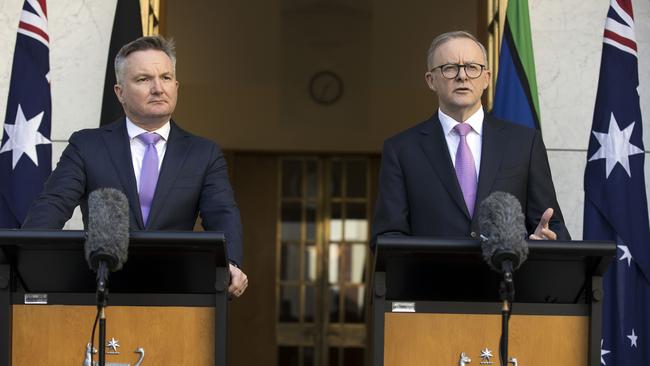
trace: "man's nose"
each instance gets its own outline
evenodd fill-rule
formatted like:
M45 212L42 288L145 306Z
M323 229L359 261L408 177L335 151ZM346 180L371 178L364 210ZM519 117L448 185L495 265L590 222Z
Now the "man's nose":
M160 79L156 78L155 77L152 81L151 88L151 93L154 94L158 94L163 92L162 83Z
M466 80L470 78L467 76L466 69L465 67L459 67L458 73L456 78L460 80Z

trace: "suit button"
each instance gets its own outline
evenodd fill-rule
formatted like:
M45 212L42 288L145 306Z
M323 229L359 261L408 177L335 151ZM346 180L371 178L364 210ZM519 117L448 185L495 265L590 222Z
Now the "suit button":
M478 234L476 232L472 231L470 234L471 237L473 238L477 238Z

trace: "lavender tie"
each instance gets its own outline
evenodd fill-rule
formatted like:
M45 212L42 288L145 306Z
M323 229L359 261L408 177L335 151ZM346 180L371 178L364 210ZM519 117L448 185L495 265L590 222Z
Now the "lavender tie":
M477 177L475 164L473 156L466 139L466 135L473 129L468 123L459 123L453 128L459 135L460 139L456 154L455 169L459 184L462 190L466 205L468 209L470 216L473 216L476 196L477 182Z
M159 164L158 153L155 145L161 138L161 136L155 133L142 133L136 137L146 144L146 150L142 162L142 166L140 176L140 185L139 194L141 210L144 224L146 226L153 199L159 173L158 168Z

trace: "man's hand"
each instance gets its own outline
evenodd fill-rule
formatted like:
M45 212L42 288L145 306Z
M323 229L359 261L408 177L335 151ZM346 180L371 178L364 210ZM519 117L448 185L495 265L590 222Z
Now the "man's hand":
M247 275L242 271L238 268L232 264L229 265L231 280L230 285L228 291L230 295L238 298L244 293L248 285Z
M549 229L549 222L554 212L553 208L548 208L544 213L541 218L539 223L534 232L534 233L529 236L529 239L534 240L557 240L557 237L556 233Z

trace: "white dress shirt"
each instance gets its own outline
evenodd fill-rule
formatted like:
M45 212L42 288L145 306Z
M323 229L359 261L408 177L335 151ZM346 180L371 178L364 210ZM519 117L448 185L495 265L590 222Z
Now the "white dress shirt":
M148 131L136 125L126 117L126 126L130 141L130 146L132 161L138 192L140 187L140 176L142 165L142 163L146 149L146 144L136 137L142 133L151 132L159 134L162 138L155 144L158 155L158 169L160 170L166 150L166 146L170 131L170 122L165 123L162 127L154 131Z
M472 153L476 169L477 179L479 175L482 141L482 131L484 116L484 112L482 108L480 108L464 122L470 125L472 129L466 136L466 140ZM439 108L438 112L438 116L442 126L452 163L455 165L457 148L460 141L460 136L455 132L454 127L460 123L444 113Z

